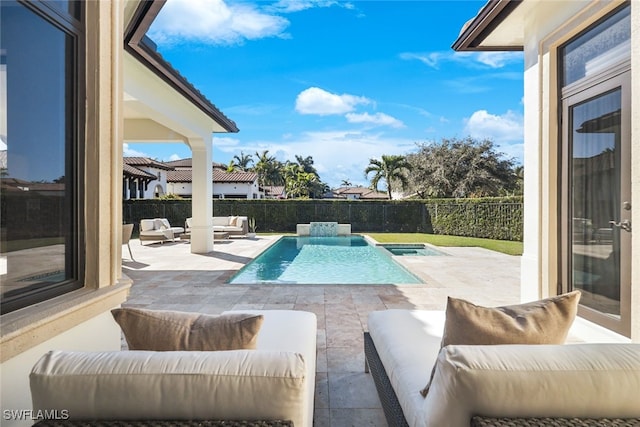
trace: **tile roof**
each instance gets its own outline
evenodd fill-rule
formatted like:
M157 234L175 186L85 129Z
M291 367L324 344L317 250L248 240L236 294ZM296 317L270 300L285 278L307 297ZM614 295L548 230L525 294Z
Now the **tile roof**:
M272 196L279 196L284 195L285 190L285 186L263 186L263 190L265 191L265 194Z
M128 176L139 178L146 178L152 180L158 179L155 175L137 168L126 163L123 163L123 175Z
M167 172L167 182L192 182L192 169L182 169L180 170L172 170Z
M173 169L173 167L167 163L159 161L154 160L146 157L123 157L123 162L128 165L135 166L144 166L153 167L158 169L169 170Z
M225 182L248 183L253 182L257 180L257 174L252 172L238 172L228 173L222 170L214 168L213 171L213 182ZM167 171L167 182L192 182L192 169L180 169L180 170Z
M251 172L227 172L216 168L213 171L213 182L246 182L250 183L256 181L258 176L257 173Z
M192 167L192 158L184 158L186 159L181 159L177 160L164 162L165 164L175 168L186 168L191 169ZM226 170L227 166L221 163L213 162L212 163L212 167Z

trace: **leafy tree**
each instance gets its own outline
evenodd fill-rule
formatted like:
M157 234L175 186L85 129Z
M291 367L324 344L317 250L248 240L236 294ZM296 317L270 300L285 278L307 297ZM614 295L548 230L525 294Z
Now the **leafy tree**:
M418 144L418 151L407 156L408 160L412 167L412 171L409 188L423 198L432 197L478 197L495 196L511 193L517 189L517 177L514 171L514 159L502 159L502 154L497 151L492 141L487 139L481 141L468 137L464 139L442 139L440 143L435 142Z
M392 198L392 185L400 184L403 190L408 184L407 173L410 171L411 167L405 156L397 155L382 155L381 160L370 158L370 163L365 170L365 177L369 180L369 174L373 172L373 176L371 179L371 187L377 191L379 182L383 179L386 183L386 188L390 201Z
M312 157L307 155L306 159L299 155L295 156L297 164L301 166L304 172L309 173L315 174L317 177L318 175L317 171L313 165L314 161Z
M254 163L253 156L250 154L245 154L242 150L240 154L241 155L235 155L233 158L238 168L243 171L247 171L250 167L251 164Z

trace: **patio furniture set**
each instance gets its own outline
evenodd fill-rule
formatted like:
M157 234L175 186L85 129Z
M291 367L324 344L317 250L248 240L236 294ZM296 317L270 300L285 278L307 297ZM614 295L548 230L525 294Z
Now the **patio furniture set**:
M154 219L143 219L140 221L139 236L140 242L146 241L161 242L170 241L174 242L177 237L183 240L189 240L190 238L193 218L186 218L184 227L180 227L172 226L166 218L156 218ZM214 240L218 240L227 239L231 236L247 236L249 231L248 224L248 218L245 216L226 216L224 217L212 217L213 229L213 236ZM131 224L125 224L126 227Z
M482 307L450 297L446 311L389 309L370 313L364 339L365 369L372 374L389 426L449 426L640 426L640 344L564 344L577 311L579 291L522 305L492 308ZM126 308L112 311L123 331L130 351L88 353L52 351L43 356L33 369L30 377L34 410L68 410L68 424L45 424L41 425L79 425L84 419L116 424L125 419L127 426L143 426L147 420L173 421L170 425L186 425L200 419L203 425L313 426L317 320L313 313L292 310L230 311L219 316Z

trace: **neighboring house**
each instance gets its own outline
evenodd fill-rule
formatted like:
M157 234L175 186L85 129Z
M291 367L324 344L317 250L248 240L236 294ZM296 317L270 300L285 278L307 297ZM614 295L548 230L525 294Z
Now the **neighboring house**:
M382 192L376 191L366 187L360 186L353 187L342 187L332 190L330 194L325 198L334 198L352 200L388 200L389 198L387 194Z
M204 253L212 251L212 133L237 132L237 127L159 55L144 35L165 1L96 1L68 2L35 0L26 2L0 1L0 56L0 108L6 120L0 120L0 132L3 142L1 194L2 217L0 267L1 312L0 317L0 404L3 411L25 411L32 407L28 375L35 362L48 350L121 350L121 333L109 311L125 302L132 281L122 273L121 257L123 174L123 142L181 142L192 149L194 223L200 225L191 235L191 252ZM32 425L32 418L14 419L4 416L2 427Z
M285 187L283 186L263 186L262 188L264 192L265 196L265 198L276 199L284 199L286 198L286 194Z
M167 194L167 175L173 168L165 163L144 157L123 157L123 199L153 199Z
M259 189L258 182L258 177L257 173L251 172L228 172L218 169L213 169L213 198L231 198L260 199L262 195Z
M227 172L225 165L218 163L213 163L212 170L212 198L228 198L259 199L263 196L259 189L257 173L251 172ZM167 193L174 194L187 198L192 197L192 178L191 159L176 160L178 161L166 162L165 164L173 167L175 170L169 171L167 178Z
M632 233L631 224L640 224L640 95L640 1L517 1L491 0L479 11L478 15L466 24L453 46L457 51L524 51L524 249L521 272L521 294L524 301L579 289L582 293L579 315L640 343L640 257L631 255L640 253L640 232Z

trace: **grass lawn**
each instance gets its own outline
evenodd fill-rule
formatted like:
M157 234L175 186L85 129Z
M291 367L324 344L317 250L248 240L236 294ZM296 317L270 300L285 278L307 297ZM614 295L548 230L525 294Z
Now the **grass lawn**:
M498 240L444 235L437 235L421 233L365 233L381 243L428 243L436 246L451 247L480 247L504 253L510 255L522 255L523 247L523 243L519 242Z

